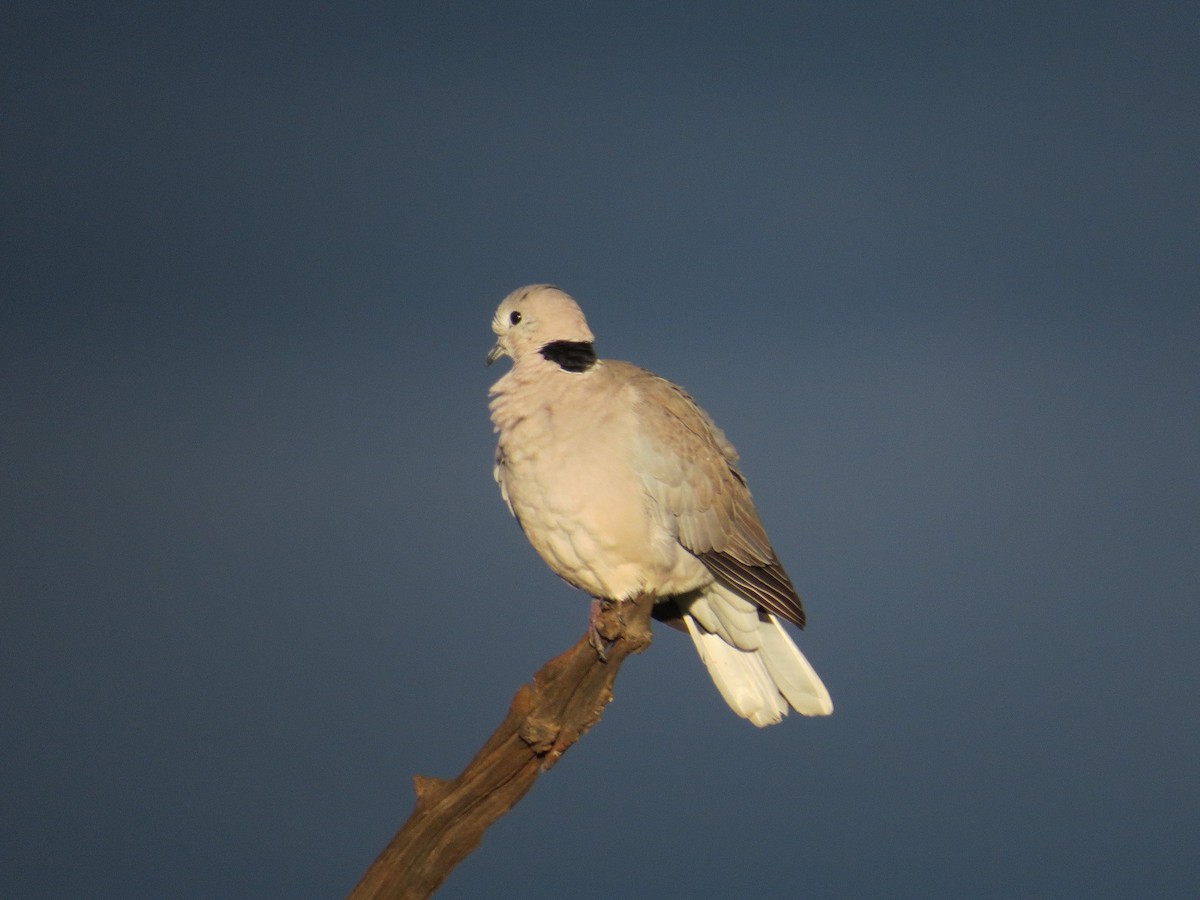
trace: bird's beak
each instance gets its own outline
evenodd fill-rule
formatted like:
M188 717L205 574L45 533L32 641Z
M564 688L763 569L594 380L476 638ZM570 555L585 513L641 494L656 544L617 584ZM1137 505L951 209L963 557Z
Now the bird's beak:
M489 366L497 360L505 352L499 339L487 355L485 364Z

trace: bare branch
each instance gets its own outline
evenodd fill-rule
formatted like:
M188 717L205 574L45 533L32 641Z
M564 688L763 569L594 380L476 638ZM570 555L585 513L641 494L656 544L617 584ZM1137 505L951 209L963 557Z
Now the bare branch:
M644 649L651 642L650 613L654 598L645 595L633 601L602 606L596 626L599 633L612 644L602 661L585 634L571 649L546 663L534 676L532 684L519 687L504 720L460 775L449 781L419 776L413 778L417 799L414 811L349 895L348 900L416 900L430 896L458 864L477 847L485 830L519 801L541 773L553 766L565 751L599 720L604 708L612 698L612 684L625 658Z

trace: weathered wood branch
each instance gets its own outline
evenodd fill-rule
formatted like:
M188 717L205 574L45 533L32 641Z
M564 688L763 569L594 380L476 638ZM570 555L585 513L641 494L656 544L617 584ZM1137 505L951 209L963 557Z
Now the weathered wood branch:
M602 660L586 635L569 650L542 666L529 685L520 686L513 699L506 717L464 770L451 781L415 775L416 805L409 818L363 876L347 900L412 900L429 897L457 864L477 847L485 830L523 798L540 774L548 769L598 720L612 696L612 685L625 658L644 649L651 642L650 615L653 599L647 595L636 600L602 607L595 626L602 637L611 642Z

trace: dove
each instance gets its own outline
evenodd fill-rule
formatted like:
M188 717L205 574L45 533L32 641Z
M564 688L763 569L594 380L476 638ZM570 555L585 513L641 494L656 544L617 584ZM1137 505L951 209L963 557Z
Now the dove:
M653 595L655 617L687 632L721 696L735 713L760 727L780 722L790 709L807 716L829 715L833 709L828 690L783 626L783 620L803 629L806 616L794 586L773 551L738 464L738 454L723 432L682 388L630 363L598 358L586 319L575 300L553 285L532 285L515 290L501 302L490 324L497 338L486 362L509 356L513 365L490 389L489 413L498 438L493 472L502 496L533 548L557 576L593 597L593 622L597 605Z

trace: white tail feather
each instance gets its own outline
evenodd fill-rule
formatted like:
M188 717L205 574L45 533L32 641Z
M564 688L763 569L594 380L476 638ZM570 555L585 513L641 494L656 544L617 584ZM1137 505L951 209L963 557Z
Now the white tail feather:
M684 615L684 620L698 652L719 692L735 713L760 727L779 722L787 710L787 706L757 651L744 651L730 645L717 634L704 630L691 615Z
M760 633L762 647L760 654L775 684L791 706L800 714L811 716L832 714L833 708L832 700L824 684L804 655L795 644L774 615L769 615L769 623L763 623Z
M736 713L760 727L779 722L790 706L802 715L829 715L834 707L823 682L773 614L759 620L757 610L744 599L714 584L689 604L683 618L699 654L723 698ZM752 610L758 628L749 635L745 626L747 609ZM731 637L742 646L734 646Z

